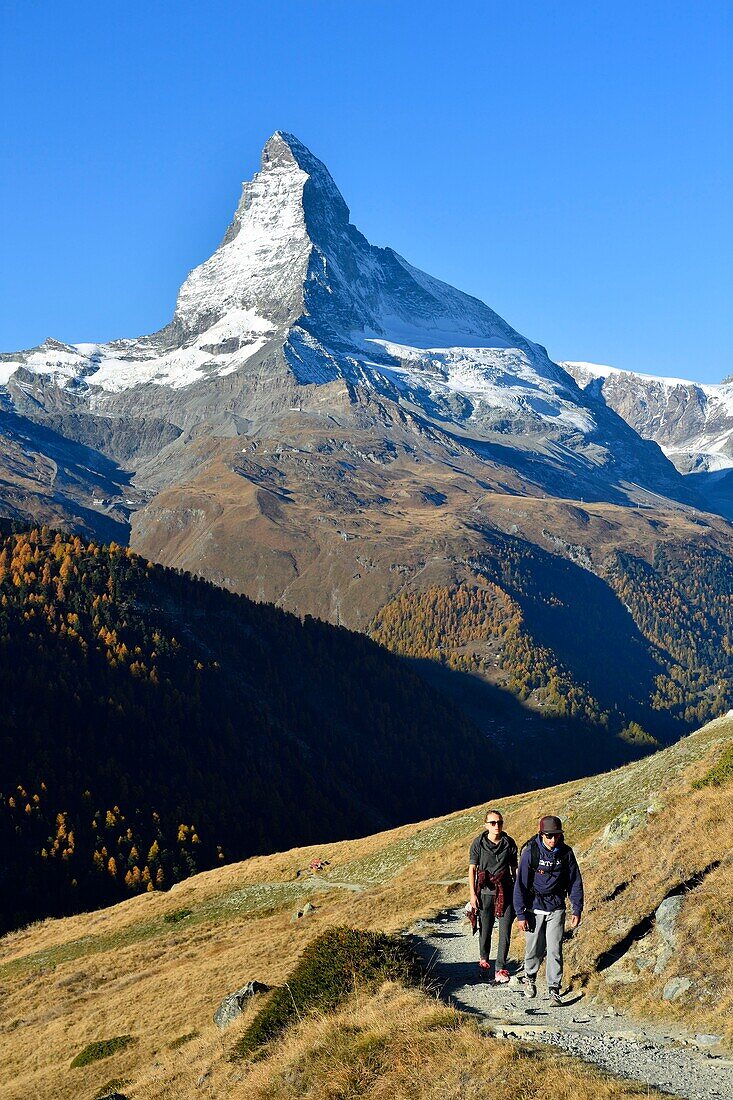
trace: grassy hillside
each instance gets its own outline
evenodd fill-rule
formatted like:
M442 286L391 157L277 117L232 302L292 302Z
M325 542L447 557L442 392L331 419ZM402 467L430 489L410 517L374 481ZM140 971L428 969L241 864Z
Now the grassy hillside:
M591 1070L545 1050L528 1057L522 1046L481 1037L475 1025L416 990L391 983L375 990L361 989L338 1010L294 1024L275 1048L256 1061L229 1060L252 1014L221 1034L211 1020L221 998L253 979L277 986L285 982L307 944L334 924L391 932L464 900L465 890L445 883L465 878L469 842L480 829L482 806L361 839L260 857L197 875L168 892L141 895L105 911L45 922L0 940L0 1057L6 1069L0 1100L93 1097L110 1079L129 1081L121 1090L132 1100L158 1100L205 1095L233 1097L459 1097L489 1074L493 1096L539 1095L614 1097L639 1094L631 1087L603 1084ZM732 718L712 723L664 751L605 775L499 800L509 831L520 841L531 835L541 812L560 813L586 880L587 910L580 930L568 946L566 972L587 995L637 1013L690 1023L693 1030L723 1033L733 1043L733 979L731 975L733 878L730 848ZM652 917L663 899L681 893L671 953ZM91 1044L130 1036L105 1058L71 1069L71 1062ZM295 875L315 855L331 860L326 872L316 877ZM670 982L682 978L690 983L672 1000L662 998ZM514 933L513 953L519 955L521 935ZM316 910L297 919L308 900Z
M0 889L3 899L0 932L38 917L74 912L142 892L166 888L195 871L292 844L358 835L463 804L467 789L477 799L484 789L483 767L489 742L448 702L440 698L400 660L365 637L312 619L299 618L141 559L130 551L38 529L0 536ZM506 784L506 772L494 751L495 773Z

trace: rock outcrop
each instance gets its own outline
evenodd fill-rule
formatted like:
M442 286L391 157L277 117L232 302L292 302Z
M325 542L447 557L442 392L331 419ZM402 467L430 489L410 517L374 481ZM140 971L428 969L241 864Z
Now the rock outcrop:
M242 987L224 998L214 1014L213 1021L220 1030L224 1030L236 1019L240 1016L251 999L258 994L268 992L270 987L255 980L250 980Z

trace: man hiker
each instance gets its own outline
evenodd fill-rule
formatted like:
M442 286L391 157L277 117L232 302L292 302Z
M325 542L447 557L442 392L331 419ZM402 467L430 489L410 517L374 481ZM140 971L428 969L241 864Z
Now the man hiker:
M489 977L491 940L494 923L498 923L499 937L494 980L499 984L508 983L507 956L514 915L512 901L517 864L517 846L514 840L503 831L503 817L499 810L489 809L485 816L483 832L475 838L470 847L468 882L471 906L477 915L479 932L480 967L483 976Z
M566 914L566 898L570 898L572 912L570 927L576 929L581 920L584 898L582 878L573 850L565 844L560 817L549 815L540 818L538 834L526 843L522 850L513 898L519 928L525 932L525 996L534 997L536 993L536 976L542 961L546 957L546 976L550 1003L561 1006L560 993L563 971L562 945Z

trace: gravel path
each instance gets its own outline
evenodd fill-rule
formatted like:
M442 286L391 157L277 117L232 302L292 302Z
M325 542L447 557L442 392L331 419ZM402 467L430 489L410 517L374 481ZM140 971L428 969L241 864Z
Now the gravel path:
M516 975L508 985L497 986L479 979L477 943L466 930L462 909L450 909L431 922L419 922L413 929L417 948L442 988L442 995L461 1009L483 1016L487 1031L499 1037L511 1037L552 1044L611 1073L647 1084L672 1095L698 1100L733 1098L733 1059L718 1055L715 1036L693 1035L673 1025L666 1028L634 1020L585 1002L582 994L568 994L562 1008L551 1008L545 999L541 972L536 998L527 1000Z

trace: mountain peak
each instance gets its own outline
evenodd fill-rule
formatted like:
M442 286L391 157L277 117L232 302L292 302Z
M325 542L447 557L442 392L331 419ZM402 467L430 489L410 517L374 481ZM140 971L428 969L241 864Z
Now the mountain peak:
M263 145L260 170L243 185L240 201L222 243L211 256L191 272L179 290L173 322L145 340L99 352L92 372L85 356L83 363L87 384L119 389L146 381L178 387L240 370L266 349L281 356L281 362L299 383L319 383L343 377L417 406L447 422L458 422L479 433L509 422L574 433L591 430L593 421L569 376L549 361L544 351L521 336L485 304L413 267L391 249L372 246L350 221L349 210L325 164L293 134L279 129Z
M268 140L263 148L261 156L261 171L266 171L271 168L294 165L302 167L311 162L317 163L324 171L325 167L297 137L285 131L277 130Z
M304 208L330 208L332 215L340 222L349 222L349 209L325 164L317 157L295 135L278 129L267 141L262 151L260 173L266 175L274 169L296 169L304 173L307 177L302 186L302 200ZM300 190L300 180L297 185Z

